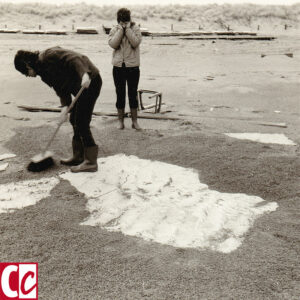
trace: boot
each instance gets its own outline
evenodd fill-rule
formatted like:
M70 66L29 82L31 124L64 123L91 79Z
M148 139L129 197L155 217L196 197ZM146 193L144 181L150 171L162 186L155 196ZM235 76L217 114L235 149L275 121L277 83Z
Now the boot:
M141 127L138 125L137 120L137 108L133 109L134 108L131 108L131 112L132 124L132 128L136 129L137 130L141 130Z
M84 150L82 142L80 139L75 139L73 136L72 142L73 156L67 159L61 159L61 164L71 166L76 166L80 164L84 161Z
M84 148L84 160L80 165L72 167L71 170L71 171L75 173L80 172L96 172L98 169L97 159L98 153L98 146L97 145L93 146Z
M119 123L118 128L119 129L121 130L125 128L124 123L124 113L125 109L117 109L118 113L118 119Z

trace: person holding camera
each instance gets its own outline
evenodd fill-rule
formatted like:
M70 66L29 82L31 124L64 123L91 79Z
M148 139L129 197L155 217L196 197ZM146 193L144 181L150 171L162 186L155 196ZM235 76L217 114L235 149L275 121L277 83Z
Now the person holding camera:
M126 83L127 83L129 103L132 121L132 128L138 130L142 130L137 121L137 111L138 107L137 92L140 75L140 50L139 46L142 40L140 29L131 19L131 11L125 8L120 8L117 13L117 22L119 23L112 28L109 34L109 40L108 42L109 46L113 48L112 62L113 66L113 77L117 96L116 105L119 123L119 129L124 129L124 119L126 92Z

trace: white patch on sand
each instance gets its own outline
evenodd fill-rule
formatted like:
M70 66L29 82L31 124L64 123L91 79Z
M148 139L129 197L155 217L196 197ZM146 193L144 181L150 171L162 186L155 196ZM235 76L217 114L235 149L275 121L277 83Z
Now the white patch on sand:
M1 155L0 156L0 161L3 160L16 157L16 155L14 154L3 154Z
M149 240L178 247L205 248L228 253L238 248L241 244L244 236L257 217L265 213L276 210L277 206L276 202L266 203L261 198L244 194L236 194L222 193L209 189L207 185L202 184L199 180L197 171L161 162L141 159L134 156L118 155L98 159L99 169L98 173L66 173L59 176L67 180L75 187L89 198L87 208L91 214L82 225L101 226L111 231L120 231L126 235L137 236Z
M262 143L274 144L289 145L296 145L293 141L288 138L283 134L271 134L253 133L225 133L227 136L238 139L249 140Z
M9 164L7 163L3 163L5 164L1 164L0 167L0 171L2 171L6 170Z
M59 183L59 179L55 178L44 178L39 180L31 180L14 183L0 185L0 213L7 213L15 211L16 209L20 209L31 205L35 205L40 200L49 196L52 189Z

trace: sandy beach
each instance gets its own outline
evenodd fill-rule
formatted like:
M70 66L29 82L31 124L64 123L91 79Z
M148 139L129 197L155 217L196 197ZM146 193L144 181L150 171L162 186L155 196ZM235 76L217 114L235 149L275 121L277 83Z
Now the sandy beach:
M132 155L145 160L162 162L197 171L201 183L218 192L258 196L267 203L277 203L277 209L258 217L243 236L240 246L226 254L207 247L179 247L116 231L107 230L101 226L81 225L90 214L87 208L88 197L67 180L61 178L48 196L35 204L0 215L0 261L33 261L39 263L39 299L298 299L300 295L299 253L300 249L299 192L300 160L299 156L300 124L299 86L300 80L300 30L286 31L281 30L268 30L259 34L271 34L277 38L272 41L183 40L175 37L144 37L141 47L141 75L139 88L161 92L164 104L160 116L178 118L173 120L140 119L141 133L131 129L130 118L125 120L125 131L116 130L117 122L115 117L93 116L92 130L99 147L99 158L107 158L119 154ZM41 50L58 45L86 54L99 69L103 80L103 87L95 108L96 112L115 113L115 92L112 78L111 51L107 43L107 35L101 32L97 35L75 35L57 36L14 34L0 34L1 93L0 110L0 154L13 153L17 156L4 161L10 163L5 171L0 172L0 185L54 177L69 170L59 163L59 158L70 152L72 132L70 124L65 122L50 148L55 154L56 166L40 173L30 173L25 169L31 157L40 152L57 124L58 114L53 112L30 112L19 109L17 105L59 107L59 100L53 91L38 78L26 78L15 70L12 62L18 49ZM230 137L228 133L280 134L292 141L293 145L258 142ZM141 116L155 116L151 110L139 112ZM145 104L151 104L155 101L144 95ZM294 53L290 58L285 53Z

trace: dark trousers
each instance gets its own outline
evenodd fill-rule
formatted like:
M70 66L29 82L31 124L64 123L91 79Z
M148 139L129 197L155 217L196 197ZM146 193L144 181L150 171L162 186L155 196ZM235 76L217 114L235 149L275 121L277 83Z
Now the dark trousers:
M117 67L113 66L113 75L117 98L116 105L116 109L125 109L126 89L126 83L127 81L128 92L129 104L130 108L136 109L138 106L137 96L137 92L140 75L140 71L139 67Z
M100 93L102 82L100 75L98 75L92 79L89 88L84 90L72 109L70 116L70 123L72 124L74 133L74 139L82 141L84 147L90 147L96 145L90 129L90 124L94 107L97 99Z

